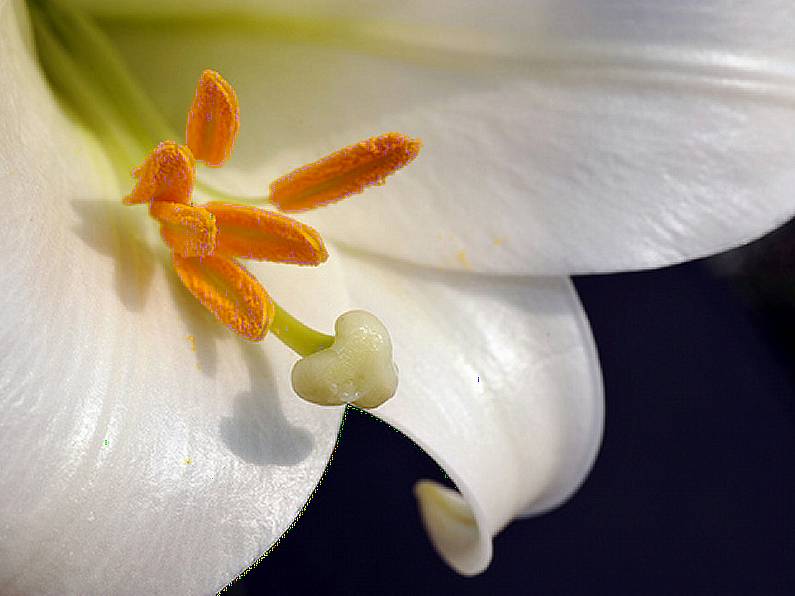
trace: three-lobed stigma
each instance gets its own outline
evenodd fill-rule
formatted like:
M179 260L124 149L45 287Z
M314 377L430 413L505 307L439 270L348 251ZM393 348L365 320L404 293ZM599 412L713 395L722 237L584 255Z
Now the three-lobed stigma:
M378 407L394 395L398 382L397 368L393 362L391 339L383 323L370 313L359 310L346 313L340 316L335 323L336 336L332 345L325 349L305 357L294 366L292 373L292 381L295 391L308 401L322 405L336 405L351 404L367 409Z
M329 258L321 235L313 228L273 210L222 202L193 204L197 161L214 168L223 165L231 156L240 128L239 104L234 88L216 72L208 69L202 73L188 114L185 145L168 140L161 142L131 174L138 180L132 192L122 200L126 205L149 204L149 215L159 223L161 238L171 251L173 267L184 286L215 318L244 339L261 341L270 330L304 358L295 368L293 378L295 390L307 400L326 405L353 403L362 407L375 407L393 395L398 380L391 357L391 339L382 324L369 314L356 311L339 317L336 338L311 330L278 306L257 279L239 262L239 258L317 267ZM421 148L421 142L394 131L359 142L291 172L270 184L270 195L263 199L284 212L299 212L327 205L378 184L414 159Z

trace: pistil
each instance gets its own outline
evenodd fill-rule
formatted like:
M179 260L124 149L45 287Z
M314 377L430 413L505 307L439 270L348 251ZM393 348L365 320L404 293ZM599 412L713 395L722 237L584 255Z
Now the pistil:
M300 356L308 356L331 346L334 341L334 337L317 331L303 323L274 302L274 316L271 326L271 331L286 345Z

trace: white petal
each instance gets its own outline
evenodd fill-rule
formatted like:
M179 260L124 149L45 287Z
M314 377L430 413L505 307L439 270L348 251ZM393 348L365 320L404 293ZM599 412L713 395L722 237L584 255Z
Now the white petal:
M209 593L220 589L267 550L296 517L320 478L336 439L341 410L317 408L293 396L289 371L295 358L272 337L263 345L245 344L212 320L180 285L163 252L148 241L157 235L144 210L120 205L123 190L96 170L103 160L89 140L62 116L25 48L15 23L15 5L0 0L0 202L4 210L0 238L0 285L3 289L0 330L0 584L4 593ZM260 267L255 270L285 307L326 330L348 305L334 265L316 270Z
M600 441L603 421L603 399L600 369L588 325L570 282L563 278L533 279L476 276L428 270L375 258L363 258L340 252L353 304L377 315L391 332L399 375L398 394L373 413L399 429L425 449L446 471L463 495L424 482L417 487L422 516L436 548L454 568L465 575L481 572L491 559L491 537L518 515L542 512L560 504L578 487L590 468Z
M713 253L757 237L787 219L795 210L795 135L795 45L792 34L795 4L778 0L749 3L720 0L700 2L537 0L496 6L489 3L321 3L300 3L294 14L320 14L320 21L247 19L247 28L231 33L189 25L149 29L148 36L134 22L104 21L132 66L180 128L198 71L208 66L220 69L240 90L243 123L238 152L231 165L250 174L244 191L263 192L272 179L299 165L370 134L394 129L422 138L426 146L416 162L380 188L308 217L331 238L373 252L439 267L515 273L570 273L654 267ZM286 3L276 3L275 14L287 12Z

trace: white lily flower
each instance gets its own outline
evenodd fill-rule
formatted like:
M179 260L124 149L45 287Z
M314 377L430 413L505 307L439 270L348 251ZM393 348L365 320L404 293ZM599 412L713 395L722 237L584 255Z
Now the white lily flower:
M654 266L706 254L757 236L790 215L794 201L786 192L795 142L785 131L795 118L787 103L786 7L753 12L717 0L698 12L683 4L562 3L525 3L504 9L379 3L362 19L362 7L275 2L269 14L251 4L245 20L212 12L216 3L192 4L189 19L173 20L175 4L159 3L94 3L103 25L174 125L180 127L197 73L212 65L235 83L243 110L240 143L226 182L253 193L283 172L375 131L402 129L423 138L428 149L417 164L382 191L319 211L305 218L332 240L330 261L317 271L257 263L249 268L302 319L322 329L351 307L375 311L391 333L401 374L398 395L374 413L408 434L445 468L462 494L421 483L417 491L426 525L439 552L461 573L477 573L488 564L493 534L520 514L541 512L563 502L587 475L601 436L602 398L598 364L586 320L568 280L494 275L498 273L560 273ZM4 313L0 319L2 399L0 485L0 582L20 592L195 592L221 588L276 541L303 507L329 461L342 411L297 400L289 382L294 356L270 339L260 345L245 344L218 326L175 281L150 223L120 205L126 189L101 145L57 104L34 58L29 24L23 4L0 0L0 164L7 233L2 236Z

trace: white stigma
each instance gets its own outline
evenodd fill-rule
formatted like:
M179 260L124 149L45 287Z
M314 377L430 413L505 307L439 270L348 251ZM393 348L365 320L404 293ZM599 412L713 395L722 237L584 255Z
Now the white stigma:
M349 403L362 408L374 408L381 405L395 394L398 382L397 369L392 359L392 344L388 331L376 317L365 311L357 310L340 315L335 324L335 338L332 346L305 357L297 362L292 371L292 382L295 392L305 400L322 405L341 405Z

